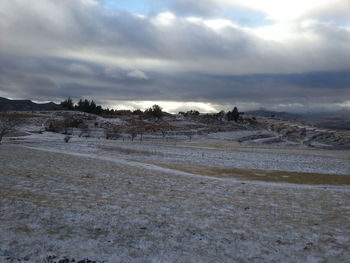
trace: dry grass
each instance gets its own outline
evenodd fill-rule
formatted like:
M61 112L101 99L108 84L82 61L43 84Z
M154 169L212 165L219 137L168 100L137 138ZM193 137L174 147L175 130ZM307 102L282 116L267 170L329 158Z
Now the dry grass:
M79 258L101 258L108 262L307 262L314 258L324 262L348 262L349 224L348 191L333 189L282 187L268 185L244 184L186 176L179 176L161 171L145 169L141 167L117 164L113 162L58 153L53 153L6 145L0 148L0 210L6 212L0 214L0 249L7 250L11 256L22 259L29 254L29 262L43 262L48 255L65 256ZM233 176L223 174L225 169L195 166L181 167L216 176L218 172L224 177ZM179 171L181 165L174 165ZM0 261L5 258L0 255Z
M329 157L349 159L350 161L350 156L347 152L343 152L328 150L322 150L322 152L311 148L289 147L278 147L262 145L260 146L241 146L238 142L234 141L227 141L212 139L205 140L186 142L166 142L162 141L156 142L146 142L148 141L139 142L140 144L149 145L156 145L172 147L176 147L206 149L221 150L239 152L251 152L272 153L295 154L309 156Z
M340 130L342 131L337 131L337 133L338 133L345 136L350 137L350 130Z
M153 124L151 125L139 125L140 128L145 128L146 130L159 129L173 129L178 128L178 127L170 125L163 125Z
M222 142L224 141L209 139L205 139L207 140L203 140L197 141L198 140L188 141L177 141L173 142L165 141L154 141L150 142L144 141L139 143L146 145L156 145L174 147L195 148L215 149L220 150L236 150L242 148L239 144L240 143L232 141L227 142L229 141Z
M268 170L250 169L226 168L211 167L207 166L191 165L176 164L152 163L161 167L168 168L190 173L216 177L221 178L232 178L242 180L258 181L278 183L305 184L303 185L350 185L350 175L331 174L309 173L301 172L279 171Z
M114 146L99 146L100 149L107 151L117 152L125 154L133 154L150 155L155 155L164 156L164 154L160 152L152 151L144 151L127 148L120 147Z
M1 112L0 114L0 118L2 117L18 119L24 119L39 118L43 118L43 116L32 114L21 113L5 112Z

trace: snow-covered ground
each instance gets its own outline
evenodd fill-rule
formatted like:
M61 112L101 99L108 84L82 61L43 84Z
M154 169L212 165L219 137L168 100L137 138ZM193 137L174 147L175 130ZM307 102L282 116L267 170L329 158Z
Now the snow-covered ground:
M46 133L14 138L10 142L31 147L67 153L76 153L93 154L101 156L131 159L142 161L147 161L184 164L199 165L224 168L256 169L282 171L301 172L332 174L350 174L350 151L322 150L317 150L308 148L272 147L247 147L238 145L237 142L231 142L225 139L212 139L204 137L197 137L191 141L169 142L165 141L158 137L157 140L144 142L138 140L131 142L131 140L109 140L94 138L80 138L76 136L71 139L69 143L64 143L64 135L54 133L44 132Z
M347 262L350 257L350 171L350 150L319 150L288 145L256 147L242 146L235 140L249 136L262 134L258 131L237 131L229 133L220 133L169 142L161 138L151 141L109 140L94 138L80 138L76 135L66 144L63 139L65 135L45 132L41 134L36 133L26 136L6 139L0 150L0 262L51 262L70 262L87 258L98 262ZM308 183L288 184L282 179L287 176L313 176L313 173L341 179L329 185L325 183L316 184ZM281 180L274 183L264 180L264 172L281 172ZM250 171L254 171L254 180L249 179ZM239 176L238 172L247 173L246 177ZM212 171L225 171L217 175ZM233 170L234 174L221 174Z

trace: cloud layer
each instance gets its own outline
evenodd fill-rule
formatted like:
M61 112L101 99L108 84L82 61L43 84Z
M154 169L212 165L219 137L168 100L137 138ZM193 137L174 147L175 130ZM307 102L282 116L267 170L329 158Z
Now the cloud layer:
M13 0L0 2L0 35L5 37L0 37L0 96L52 100L57 100L70 96L78 98L83 96L96 98L101 102L109 100L160 100L209 102L223 105L233 103L260 105L316 105L343 104L350 100L350 24L349 19L350 5L348 0L298 1L277 1L273 0L259 1L254 0L240 1L210 0L200 1L168 1L167 12L158 12L142 15L127 11L104 10L99 1L89 0L63 1L45 0ZM223 9L234 16L236 10L244 10L245 16L260 14L266 21L259 26L250 27L241 23L233 17L228 18Z

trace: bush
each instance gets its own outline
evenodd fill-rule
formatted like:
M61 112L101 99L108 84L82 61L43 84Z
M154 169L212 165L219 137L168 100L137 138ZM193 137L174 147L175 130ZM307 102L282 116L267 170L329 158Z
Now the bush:
M71 134L73 128L79 128L84 125L84 121L71 114L66 114L63 116L63 120L52 120L48 121L46 126L45 129L47 131L66 134Z
M0 143L1 145L2 138L15 130L17 126L19 126L23 121L21 115L9 113L0 113Z
M88 125L86 124L80 124L79 127L80 130L79 137L90 137L90 130Z
M52 120L48 122L45 128L46 131L58 133L62 132L64 128L63 121L53 120Z
M105 129L105 133L106 139L111 140L109 139L114 140L115 140L121 137L119 128L115 126L110 128L106 130Z
M195 110L189 110L191 111L184 112L180 112L178 113L186 117L189 116L198 116L200 115L199 111Z
M143 112L139 109L135 110L132 112L132 115L143 115Z

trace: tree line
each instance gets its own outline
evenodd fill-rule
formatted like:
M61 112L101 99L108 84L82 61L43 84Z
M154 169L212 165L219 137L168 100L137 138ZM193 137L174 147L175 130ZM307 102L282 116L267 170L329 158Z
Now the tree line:
M127 110L117 110L106 108L105 110L101 105L97 105L92 99L91 101L86 99L80 99L76 105L70 97L60 103L63 108L69 110L73 110L100 115L110 116L117 115L143 115L147 117L151 117L157 119L161 119L164 114L161 107L156 104L149 108L144 111L138 109L133 111Z
M101 105L97 105L93 100L81 99L75 104L71 98L69 98L61 102L62 108L69 110L75 110L83 112L106 116L123 115L137 115L157 119L161 119L164 115L164 113L159 105L154 105L144 111L138 109L133 111L129 110L117 110L106 108L105 110ZM218 113L209 115L216 119L221 119L225 118L229 121L239 122L241 120L241 116L245 113L239 111L237 107L234 107L232 111L225 112L221 111ZM178 113L186 117L195 117L200 116L200 112L195 110L191 110L186 112L180 112Z

